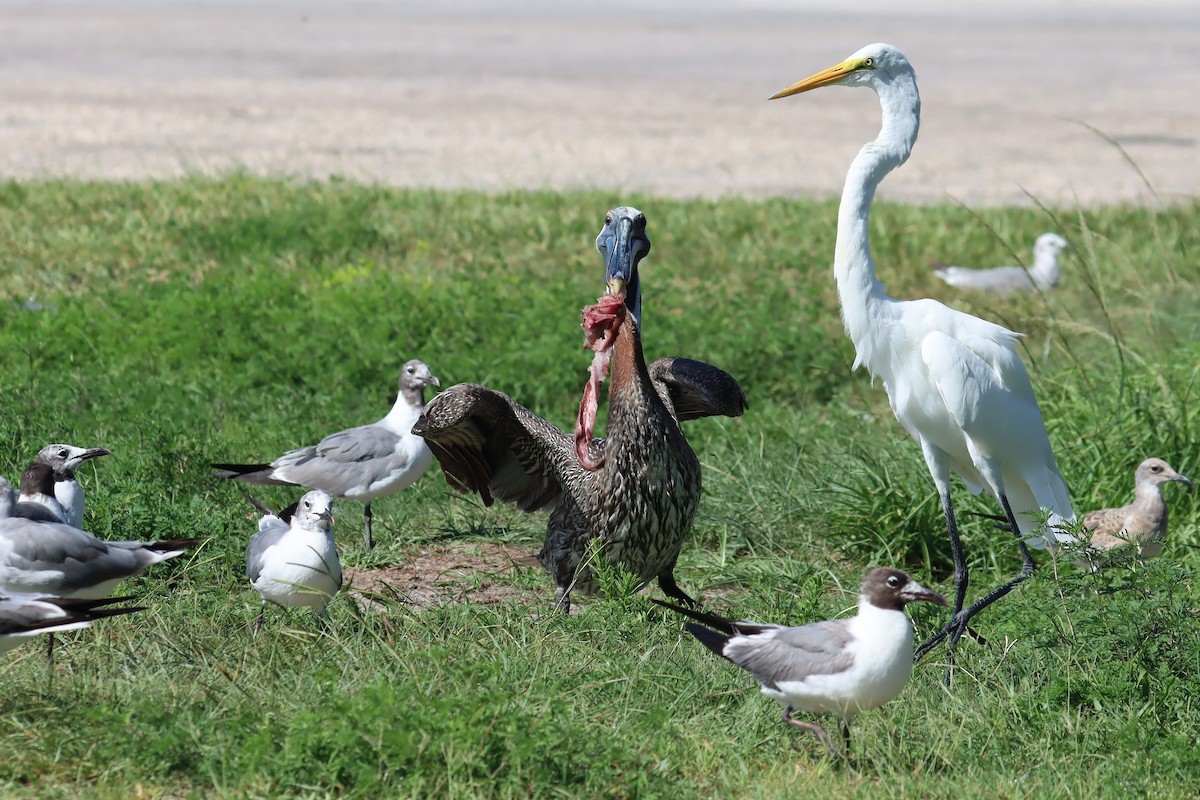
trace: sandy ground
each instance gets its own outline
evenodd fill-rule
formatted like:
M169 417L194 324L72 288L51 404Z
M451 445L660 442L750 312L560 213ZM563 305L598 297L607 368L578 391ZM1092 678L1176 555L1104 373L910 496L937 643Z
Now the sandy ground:
M920 202L960 201L974 206L1030 202L1073 203L1153 202L1151 193L1117 148L1086 125L1119 142L1163 199L1195 196L1200 185L1200 3L1166 0L1160 5L1112 0L854 2L674 0L590 2L339 2L114 0L2 2L0 12L0 175L22 178L63 175L115 179L222 173L239 168L262 174L348 178L403 186L503 188L597 188L681 196L835 195L857 147L877 132L878 110L869 92L832 89L768 104L769 94L875 40L903 48L918 70L925 115L914 159L885 183L883 197Z

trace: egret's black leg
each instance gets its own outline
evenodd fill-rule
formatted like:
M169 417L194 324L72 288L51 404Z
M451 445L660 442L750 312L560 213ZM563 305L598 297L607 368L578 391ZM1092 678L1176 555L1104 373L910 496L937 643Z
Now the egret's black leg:
M969 583L969 573L949 491L941 492L942 504L954 562L954 572L953 576L955 585L954 601L950 620L944 629L922 645L916 652L914 659L918 660L950 634L952 648L956 645L965 625L960 626L959 618L964 606ZM953 668L953 652L949 656L949 665Z
M1023 558L1022 568L1016 576L976 601L953 618L948 626L920 647L915 657L919 659L944 638L951 636L951 647L955 644L967 628L967 623L981 611L1009 593L1018 585L1028 579L1036 571L1036 564L1020 533L1020 529L1010 505L1005 495L1001 495L999 499L1005 512L1009 528L1018 539L1018 546Z

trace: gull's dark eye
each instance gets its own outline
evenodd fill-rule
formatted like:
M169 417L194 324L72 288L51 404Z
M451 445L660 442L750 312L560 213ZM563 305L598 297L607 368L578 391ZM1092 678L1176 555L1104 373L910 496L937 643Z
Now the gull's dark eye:
M1162 471L1162 467L1159 465L1155 464L1150 467L1151 471L1157 473Z
M416 371L414 367L408 367L406 371L407 371L408 374L412 374Z
M606 215L605 224L608 225L612 224L613 220L611 213Z
M893 575L888 578L887 583L890 588L898 588L900 585L900 581L898 577Z
M66 458L70 455L66 449L61 449L59 452L59 457L62 458Z

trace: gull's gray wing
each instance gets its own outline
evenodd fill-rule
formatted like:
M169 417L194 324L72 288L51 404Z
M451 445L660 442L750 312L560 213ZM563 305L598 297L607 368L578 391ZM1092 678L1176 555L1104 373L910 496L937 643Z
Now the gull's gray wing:
M747 407L745 396L738 382L726 372L703 362L690 359L674 357L662 357L649 364L648 371L655 387L663 401L679 421L683 421L717 415L733 417L742 415Z
M331 434L316 445L291 451L273 462L274 474L296 484L321 489L335 496L345 496L357 487L366 488L393 475L403 469L410 461L409 456L397 447L401 437L380 425L366 425Z
M847 647L854 640L848 626L848 620L837 619L816 622L796 627L780 628L750 635L734 635L725 645L723 655L735 664L753 674L763 686L778 690L780 682L800 682L813 675L835 674L849 669L853 663L853 654Z
M140 607L101 608L112 604L129 601L130 597L110 598L98 600L73 600L41 595L20 593L0 597L0 635L17 634L76 624L98 618L136 612L145 609Z
M156 551L154 543L128 542L104 542L79 529L64 524L9 517L0 521L0 587L7 587L14 591L46 591L50 593L70 592L91 587L109 580L118 580L138 573L148 566L163 559L164 553Z
M527 513L556 506L567 484L589 480L574 453L573 438L558 428L537 416L502 393L477 384L458 384L440 393L430 402L412 430L426 440L452 487L466 493L477 492L489 507L496 499L513 503ZM592 446L594 455L602 458L603 440L595 440Z
M253 584L261 574L263 554L271 547L278 543L281 538L290 530L289 524L273 514L267 514L260 519L258 532L252 536L247 549L247 562L246 567L248 580Z

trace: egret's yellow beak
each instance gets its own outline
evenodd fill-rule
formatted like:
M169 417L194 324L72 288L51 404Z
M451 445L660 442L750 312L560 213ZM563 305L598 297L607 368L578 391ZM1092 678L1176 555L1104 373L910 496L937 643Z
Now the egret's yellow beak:
M787 97L813 89L837 83L856 71L866 66L862 59L851 59L828 68L800 81L773 95L769 99L777 99Z

